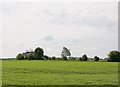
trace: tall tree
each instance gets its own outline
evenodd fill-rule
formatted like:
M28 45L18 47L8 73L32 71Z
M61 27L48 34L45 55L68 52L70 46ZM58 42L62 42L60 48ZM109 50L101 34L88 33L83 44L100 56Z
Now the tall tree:
M34 52L35 59L39 60L43 60L43 58L44 52L42 48L38 47L37 47Z

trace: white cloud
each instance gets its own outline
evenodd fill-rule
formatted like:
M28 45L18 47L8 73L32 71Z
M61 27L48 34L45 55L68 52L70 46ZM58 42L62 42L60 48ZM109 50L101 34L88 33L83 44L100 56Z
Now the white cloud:
M44 40L47 41L53 41L54 39L52 35L48 35L46 36L45 36Z

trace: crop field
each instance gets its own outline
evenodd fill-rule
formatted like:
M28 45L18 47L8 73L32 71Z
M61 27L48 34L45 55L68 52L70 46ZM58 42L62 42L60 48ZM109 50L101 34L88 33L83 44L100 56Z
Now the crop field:
M118 63L116 62L88 62L72 61L68 61L46 60L3 60L2 63L2 85L118 85Z

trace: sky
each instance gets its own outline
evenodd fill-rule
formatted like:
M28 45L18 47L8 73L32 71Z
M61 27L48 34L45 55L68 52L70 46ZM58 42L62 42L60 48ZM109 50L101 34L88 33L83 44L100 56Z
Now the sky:
M69 2L63 1L59 2L51 1L46 0L46 2L6 2L2 3L0 10L2 22L1 20L0 22L2 26L1 39L1 48L0 52L1 52L0 56L3 57L15 57L18 53L22 53L26 51L31 49L34 51L36 47L40 47L44 49L44 54L48 55L49 56L60 56L63 47L67 47L70 51L73 57L74 56L81 56L86 53L88 57L93 57L97 55L98 56L102 58L105 58L110 51L114 50L118 50L118 9L117 2L88 2L70 1Z

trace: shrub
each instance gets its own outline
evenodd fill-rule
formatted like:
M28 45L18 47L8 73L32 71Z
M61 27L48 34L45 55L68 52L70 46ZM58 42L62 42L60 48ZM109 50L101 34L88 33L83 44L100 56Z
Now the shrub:
M23 53L22 55L21 53L17 55L16 58L18 60L24 60L25 59Z
M35 58L33 54L32 53L28 55L27 58L29 60L34 60Z
M64 55L63 60L68 60L67 57L66 58Z
M78 58L74 57L68 57L69 60L76 60Z
M59 57L57 58L55 59L57 60L61 60L63 59Z
M110 59L108 57L107 61L110 62Z
M48 60L51 60L51 57L48 57Z
M56 57L52 57L52 60L56 60Z
M79 60L82 61L82 58L80 56Z
M42 56L47 60L50 58L46 55Z

